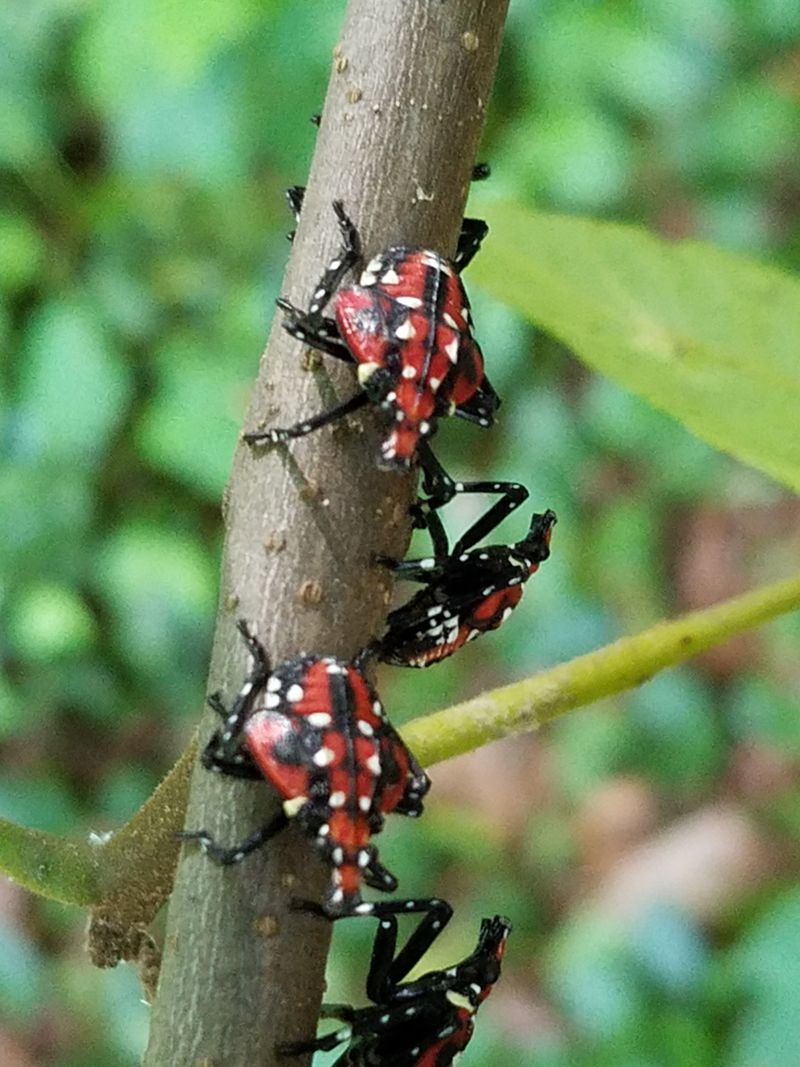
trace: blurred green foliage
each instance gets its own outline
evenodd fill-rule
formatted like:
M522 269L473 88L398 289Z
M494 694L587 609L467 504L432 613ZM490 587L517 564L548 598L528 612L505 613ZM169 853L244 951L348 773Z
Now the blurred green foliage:
M139 805L183 745L203 699L220 549L219 500L286 257L284 187L304 179L315 133L304 119L320 108L344 4L311 0L174 0L34 0L0 6L0 189L0 612L0 740L3 762L0 815L57 832L113 828ZM481 914L506 910L516 926L504 981L484 1010L469 1062L516 1067L792 1067L798 1060L797 1010L800 908L795 884L800 824L797 621L788 619L694 668L661 676L626 699L576 715L520 749L519 767L499 763L488 748L468 781L479 796L465 797L441 767L439 796L420 825L396 825L385 835L384 856L414 893L443 892L457 903L457 918L430 956L440 966L470 951ZM798 132L800 8L794 0L622 0L614 5L514 0L484 147L494 176L472 199L492 224L493 201L642 223L665 236L698 236L796 270L800 259ZM787 573L797 559L797 507L775 484L708 448L671 420L582 366L472 284L476 320L498 390L508 395L499 429L479 442L468 426L442 428L443 459L466 477L490 471L530 483L533 505L557 510L554 552L506 629L431 672L384 672L385 702L399 721L590 649L674 612ZM47 1067L118 1067L137 1062L148 1022L131 970L92 971L82 952L82 916L10 890L0 893L0 1037ZM786 882L764 873L736 906L707 920L667 903L623 925L580 903L603 880L592 862L602 835L586 819L630 781L655 811L648 833L721 802L734 803L768 831ZM352 924L337 934L329 981L336 1000L359 995L369 934ZM474 502L457 501L447 517L455 529L467 523Z

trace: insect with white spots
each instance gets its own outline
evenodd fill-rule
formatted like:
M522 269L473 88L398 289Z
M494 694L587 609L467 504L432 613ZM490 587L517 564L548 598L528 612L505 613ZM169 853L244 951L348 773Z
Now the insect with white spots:
M400 562L379 558L379 562L387 563L398 577L423 583L425 587L387 617L387 630L375 647L380 660L396 665L423 668L447 658L468 642L502 625L522 598L525 583L549 556L552 529L556 522L555 512L548 510L541 514L533 514L528 535L517 543L468 549L480 536L480 522L475 524L454 547L450 554Z
M333 203L342 237L342 247L323 274L306 312L282 298L277 304L285 313L284 329L307 345L357 366L360 390L346 400L291 427L245 433L245 441L277 443L305 435L373 402L388 416L389 428L382 443L380 462L386 469L403 470L410 468L421 443L435 432L438 417L454 414L483 426L491 426L499 400L485 375L481 350L473 336L469 302L458 274L474 257L488 228L482 220L465 219L455 258L451 262L434 251L397 246L384 250L367 263L354 286L336 291L348 271L362 261L360 236L339 200ZM298 209L303 197L290 190L290 202ZM330 301L334 299L334 318L322 313Z
M322 1017L339 1019L344 1024L331 1033L310 1041L288 1043L278 1047L286 1055L331 1050L346 1042L348 1047L333 1067L450 1067L467 1046L473 1034L476 1014L498 979L511 923L500 915L482 920L476 951L459 963L445 970L431 971L412 981L402 981L423 954L408 955L405 949L394 958L397 934L397 922L391 918L381 922L376 936L367 984L367 994L374 1005L357 1009L344 1005L323 1005Z
M216 693L208 701L223 719L223 727L215 732L202 754L202 763L210 770L250 779L268 778L283 799L282 807L270 822L233 847L220 846L206 830L182 831L181 838L199 841L211 858L222 865L237 863L296 819L332 868L332 879L322 912L328 919L354 914L380 914L381 905L361 901L361 884L391 893L397 886L396 878L380 863L372 838L382 829L385 815L393 812L418 817L431 782L387 719L377 693L364 676L361 658L349 663L326 656L299 656L271 669L263 646L241 620L237 626L252 656L253 666L229 712ZM430 901L394 902L396 911L430 912Z

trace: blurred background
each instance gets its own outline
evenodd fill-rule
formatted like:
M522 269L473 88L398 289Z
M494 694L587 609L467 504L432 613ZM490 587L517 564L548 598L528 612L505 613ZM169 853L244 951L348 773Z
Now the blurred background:
M321 107L345 1L31 0L0 6L0 451L0 815L66 835L116 828L144 801L185 744L203 698L220 554L220 498L286 258L284 187L304 179L316 131L305 119ZM622 697L574 714L535 737L517 738L434 769L435 799L421 824L397 820L380 843L385 860L413 894L442 893L456 903L456 917L428 961L447 965L472 949L481 915L505 912L515 925L503 980L483 1011L468 1062L505 1067L796 1067L800 1062L800 751L798 618L794 616L735 641ZM481 157L492 162L492 179L474 191L470 209L489 218L498 196L548 210L634 222L671 237L697 236L794 270L800 265L800 7L795 0L649 0L600 4L514 0ZM800 505L782 488L709 448L489 300L472 285L475 315L494 383L509 399L491 436L461 426L440 431L444 460L465 477L503 476L531 484L533 508L558 511L552 554L504 630L430 672L385 670L380 685L397 722L541 669L673 615L792 573L798 556ZM83 952L83 913L35 899L4 879L0 884L0 1062L7 1067L134 1067L144 1045L148 1016L132 967L94 971ZM359 999L370 934L342 923L329 973L330 997ZM497 533L503 541L522 537L529 518L520 512ZM462 529L473 513L459 501L446 516L452 531Z

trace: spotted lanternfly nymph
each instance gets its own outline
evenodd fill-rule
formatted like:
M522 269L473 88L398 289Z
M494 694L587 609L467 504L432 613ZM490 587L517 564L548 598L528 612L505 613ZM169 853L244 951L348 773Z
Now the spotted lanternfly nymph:
M473 1034L476 1013L500 976L502 960L511 926L507 919L496 916L482 921L478 943L473 954L449 969L429 972L410 982L402 981L421 956L409 957L404 949L398 957L393 958L397 934L396 922L391 919L381 922L376 938L366 990L374 1006L356 1009L341 1005L323 1006L322 1017L340 1019L343 1025L329 1034L311 1041L288 1043L278 1047L286 1055L331 1050L347 1042L347 1048L334 1067L450 1067L467 1046Z
M457 255L451 262L432 250L392 247L378 254L363 268L357 285L335 292L348 271L362 261L360 238L341 201L333 201L342 237L342 248L328 266L305 312L282 298L277 304L285 313L284 329L306 344L335 357L357 365L361 390L340 404L291 427L245 433L247 442L280 442L305 435L372 402L384 411L391 425L381 446L381 465L389 469L409 469L420 443L435 432L438 417L454 414L485 427L491 425L499 401L485 375L481 350L473 337L469 303L459 275L477 251L488 227L480 220L464 219ZM334 318L324 317L323 310L333 298ZM303 197L290 193L290 200L297 209Z
M387 561L398 577L425 583L425 588L388 616L386 632L377 645L378 658L395 665L422 668L447 658L469 641L501 626L522 598L525 582L549 556L552 529L556 522L555 513L549 510L541 514L533 514L527 536L517 543L466 550L473 539L466 536L459 541L450 555L402 562Z
M392 812L419 817L430 781L387 719L377 693L362 673L360 661L344 662L332 657L303 656L284 662L272 671L262 645L241 620L238 626L253 658L253 667L229 712L216 694L209 701L225 721L203 750L202 763L209 769L245 778L268 778L283 799L283 806L273 820L233 847L219 846L205 830L182 832L182 838L199 841L212 859L221 864L237 863L276 834L294 818L313 839L324 860L332 865L332 882L322 911L329 919L351 914L380 915L383 907L400 912L430 911L438 902L404 901L383 905L361 902L361 883L383 891L394 891L398 881L380 862L371 838L383 828L384 816Z

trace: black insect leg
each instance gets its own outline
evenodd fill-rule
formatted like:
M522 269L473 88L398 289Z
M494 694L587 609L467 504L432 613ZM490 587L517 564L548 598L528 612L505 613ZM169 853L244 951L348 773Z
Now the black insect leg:
M484 386L489 384L485 378L481 387L470 400L454 408L453 415L482 428L490 428L494 423L497 409L500 405L500 400L494 390L484 392Z
M366 392L360 391L346 400L319 414L287 428L274 428L269 430L248 432L243 435L243 440L249 443L257 443L261 442L280 443L292 439L302 437L349 414L358 410L368 404L368 398Z
M276 303L286 316L282 326L289 334L310 347L348 363L355 362L351 352L340 336L336 322L332 319L321 315L312 316L281 297Z
M219 729L212 735L201 756L201 761L207 769L230 776L248 780L263 780L263 774L245 749L239 747L234 755L222 755L220 750L222 733ZM207 703L225 722L229 718L229 712L222 700L220 692L216 692L208 696Z
M201 761L207 769L246 779L258 779L262 777L246 750L241 746L241 736L244 725L251 713L255 702L270 674L270 664L264 648L258 639L250 633L245 620L238 620L237 627L248 648L253 661L251 669L237 696L231 709L227 709L219 692L211 693L207 699L210 706L223 720L223 727L212 735L201 756Z
M238 845L227 847L218 844L206 830L188 831L180 831L175 835L182 840L199 842L205 852L213 862L225 866L238 863L251 853L261 847L288 825L289 818L281 808L270 822L251 834Z
M456 253L453 260L457 273L461 273L470 263L479 250L482 242L488 232L489 227L484 220L472 218L463 218Z
M423 471L423 490L428 494L427 498L419 501L414 510L415 526L428 528L434 546L434 558L443 558L451 555L446 535L438 511L453 499L455 495L465 493L498 493L502 496L459 538L451 553L457 557L474 545L489 533L526 500L529 494L527 489L519 483L483 481L469 482L456 482L444 469L426 441L419 445L418 453Z
M280 1043L275 1046L280 1055L291 1056L320 1051L331 1051L341 1044L350 1040L353 1035L353 1028L348 1024L323 1036L306 1041ZM330 1013L323 1017L339 1018L346 1022L348 1018L353 1018L353 1009L349 1009L344 1005L325 1005L324 1010ZM339 1015L340 1012L349 1011L349 1016ZM345 1058L344 1063L348 1062Z
M376 562L384 565L389 568L397 578L408 581L415 581L427 584L433 583L442 578L450 559L448 555L427 557L422 559L398 561L391 558L379 555L375 557Z
M458 483L460 492L479 493L502 493L501 499L495 502L482 517L469 528L456 543L453 548L453 555L457 557L472 547L484 538L509 515L528 499L529 493L526 487L519 483L507 482L485 482Z
M366 885L372 888L385 892L393 892L397 889L398 883L397 879L385 866L375 859L373 859L363 873L363 879Z
M256 636L251 634L245 620L241 619L237 621L237 628L252 658L252 667L236 698L232 707L226 717L220 737L220 755L229 755L238 748L243 727L252 710L255 701L270 675L271 668L265 649ZM212 694L209 698L209 703L218 713L225 713L219 694Z
M440 898L413 901L388 901L374 904L371 914L379 919L366 985L367 996L374 1002L379 1003L390 999L392 991L422 958L450 920L453 914L452 907ZM396 953L398 930L397 915L415 912L424 911L423 917L400 951Z
M337 218L342 240L342 244L338 253L330 262L313 295L308 310L309 317L312 318L320 314L347 273L362 257L361 243L357 229L345 211L342 200L335 200L332 205Z
M296 224L298 225L306 190L304 186L296 185L288 188L285 194L292 214ZM289 236L293 238L293 234Z
M307 344L331 355L352 362L352 356L340 336L334 320L323 317L322 312L348 271L362 259L360 236L355 226L344 210L342 201L336 200L333 204L342 238L342 244L339 251L329 264L313 294L307 312L303 311L282 297L275 302L287 316L284 327L290 334ZM298 185L287 189L287 199L296 219L298 220L306 189Z

